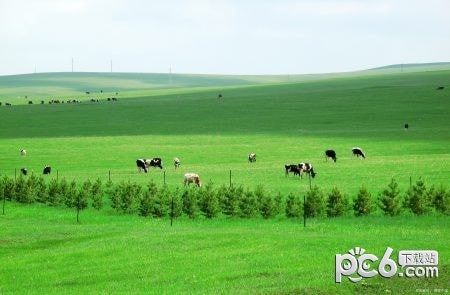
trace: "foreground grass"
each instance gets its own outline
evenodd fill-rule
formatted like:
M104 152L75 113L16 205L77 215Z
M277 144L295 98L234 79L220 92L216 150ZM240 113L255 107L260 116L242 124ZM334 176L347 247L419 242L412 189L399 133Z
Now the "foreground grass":
M450 218L441 216L383 218L377 217L309 220L305 229L301 220L287 220L281 217L274 220L253 219L249 220L220 218L215 220L199 220L178 219L171 228L168 219L149 219L124 215L116 215L108 210L100 212L88 210L82 213L82 224L75 224L75 214L72 210L34 205L30 206L7 203L7 215L0 215L0 278L0 291L4 293L89 293L110 292L169 293L348 293L383 292L390 289L393 293L412 293L419 288L449 288L449 275L448 270L450 250L448 242ZM354 284L347 280L340 284L334 284L334 254L345 253L357 245L380 257L388 246L395 249L392 259L401 249L431 249L439 251L439 278L430 279L380 278L365 279L364 283Z

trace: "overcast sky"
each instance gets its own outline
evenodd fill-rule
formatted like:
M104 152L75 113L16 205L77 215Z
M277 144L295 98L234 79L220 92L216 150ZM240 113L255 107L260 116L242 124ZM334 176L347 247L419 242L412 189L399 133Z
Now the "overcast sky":
M397 1L377 0L354 1L348 0L219 0L215 1L197 0L188 1L116 0L0 0L0 75L40 72L71 71L71 60L74 59L74 71L109 72L111 59L114 72L168 72L170 67L174 73L259 74L292 74L351 71L392 64L450 61L450 0L401 0Z

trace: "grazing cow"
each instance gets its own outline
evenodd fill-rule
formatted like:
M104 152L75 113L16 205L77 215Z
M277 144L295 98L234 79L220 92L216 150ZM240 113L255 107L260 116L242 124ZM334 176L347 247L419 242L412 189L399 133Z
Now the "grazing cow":
M436 88L438 89L436 90L442 90L446 87L442 86L440 86Z
M286 163L285 168L285 176L289 176L287 175L291 172L294 173L294 176L297 175L301 176L301 170L299 166L299 165L292 164L288 165Z
M51 173L51 167L49 166L45 166L43 170L43 174L46 175Z
M175 157L173 161L174 161L174 166L176 170L179 166L180 168L180 159L177 157Z
M162 161L161 158L154 158L150 160L146 159L140 159L136 160L136 164L138 168L139 172L143 171L146 173L148 172L148 168L153 167L158 167L161 169L163 169L162 165Z
M20 151L20 155L22 156L26 156L27 152L25 149L23 149Z
M11 106L11 103L6 102L5 105L6 106Z
M27 175L27 169L25 168L21 168L20 170L23 175Z
M362 150L362 149L358 147L354 147L353 149L352 147L352 154L357 156L358 157L362 156L360 157L365 158L365 154Z
M405 131L409 129L409 124L407 123L405 123L404 126Z
M91 93L88 91L84 92L89 95Z
M218 97L219 99L223 97L223 95L222 94L218 94Z
M325 153L325 157L327 162L328 158L331 158L335 163L337 160L336 152L333 150L326 150Z
M248 156L248 162L251 163L256 162L256 154L254 153L250 153Z
M111 100L113 101L117 101L117 98L116 97L112 97Z
M29 106L30 105L34 103L32 101L28 101Z
M141 159L137 159L136 162L137 167L139 172L145 171L143 172L147 173L148 171L148 165L146 165L150 162L146 162L149 160Z
M147 167L156 167L154 168L159 167L161 169L163 169L162 164L162 159L160 158L152 158L151 160L147 160L146 159Z
M155 157L150 160L149 166L152 167L156 167L154 168L159 167L161 169L163 169L162 163L162 159L158 157Z
M184 185L188 184L188 187L190 183L193 183L199 187L203 186L202 185L201 181L198 175L199 174L193 173L186 173L184 176Z
M309 174L312 178L314 178L316 174L313 168L312 164L308 163L301 163L297 166L300 168L300 172ZM300 173L300 177L302 178L302 176Z

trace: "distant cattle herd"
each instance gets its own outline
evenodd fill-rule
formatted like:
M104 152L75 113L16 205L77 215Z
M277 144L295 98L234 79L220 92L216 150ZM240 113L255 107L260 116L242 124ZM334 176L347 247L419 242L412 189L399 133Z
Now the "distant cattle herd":
M83 101L79 99L48 99L47 102L48 104L62 104L66 103L69 104L76 103L80 103ZM114 102L118 101L117 97L109 97L105 99L103 99L109 102ZM103 100L101 99L95 98L91 98L87 101L94 102L99 102ZM31 100L27 100L28 105L32 105L36 103ZM45 105L46 101L40 99L39 103L43 105L44 103ZM9 102L5 102L4 105L7 106L11 106L13 105ZM86 91L85 94L90 95L91 95L91 91ZM116 95L120 94L117 92L115 92L115 96ZM100 90L100 93L103 93L103 90ZM25 96L25 99L28 99L28 96ZM2 106L2 102L0 102L0 106Z
M50 99L49 101L48 99L48 104L73 103L81 103L82 101L78 99L65 99L67 100L59 99ZM117 97L116 97L109 97L105 100L109 102L114 102L118 101ZM102 99L94 98L90 98L92 99L88 99L88 101L93 102L100 102L101 100ZM444 90L445 88L446 87L441 85L436 87L436 90ZM220 99L224 97L223 96L220 92L216 97ZM31 100L27 100L29 105L33 105L35 103ZM9 102L5 102L4 105L6 106L10 106L13 105ZM91 91L85 91L84 93L87 95L91 95ZM45 100L41 100L39 104L45 104ZM104 93L103 90L98 91L102 94ZM116 96L120 93L116 92L114 92ZM28 99L28 96L25 96L25 99ZM2 106L2 102L0 102L0 106ZM408 127L407 128L405 124L405 129L409 128Z

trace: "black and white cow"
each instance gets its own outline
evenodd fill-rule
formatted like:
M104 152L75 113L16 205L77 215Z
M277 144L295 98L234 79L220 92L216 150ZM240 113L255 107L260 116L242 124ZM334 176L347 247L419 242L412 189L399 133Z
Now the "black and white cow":
M27 175L27 168L21 168L20 170L23 175Z
M162 165L162 161L161 158L154 158L150 160L146 159L140 159L136 160L136 164L139 172L145 171L143 172L147 173L149 168L152 167L158 167L161 169L163 169Z
M181 163L179 158L177 157L175 157L174 160L174 165L175 169L179 168Z
M301 174L301 170L299 166L300 165L292 164L286 164L285 167L285 176L288 176L289 173L294 173L294 177L296 175L300 176Z
M141 159L137 159L136 162L137 167L139 172L145 171L143 172L147 173L148 172L148 168L147 161L149 160Z
M162 164L162 159L160 158L152 158L149 162L148 167L156 167L154 168L159 167L161 169L163 169Z
M251 163L256 162L256 154L254 153L250 153L248 156L248 162Z
M328 158L331 158L335 163L337 160L336 152L333 150L326 150L325 153L325 157L327 162Z
M305 173L309 174L312 178L314 178L316 174L313 168L312 164L308 163L301 163L297 166L299 166L301 173ZM300 173L300 177L302 178L302 176Z
M49 166L45 166L43 170L43 174L46 175L51 173L51 167Z
M20 151L20 155L22 156L26 156L27 152L25 149L23 149Z
M352 147L352 154L358 156L356 157L360 157L365 158L365 154L362 150L362 149L358 147L354 147L353 149Z

